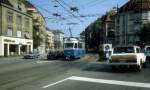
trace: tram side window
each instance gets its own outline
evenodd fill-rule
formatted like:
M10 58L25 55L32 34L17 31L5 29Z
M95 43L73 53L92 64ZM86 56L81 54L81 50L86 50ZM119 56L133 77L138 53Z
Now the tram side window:
M82 48L82 43L77 44L79 45L79 48Z
M77 42L76 44L75 42L75 47L73 48L78 48Z

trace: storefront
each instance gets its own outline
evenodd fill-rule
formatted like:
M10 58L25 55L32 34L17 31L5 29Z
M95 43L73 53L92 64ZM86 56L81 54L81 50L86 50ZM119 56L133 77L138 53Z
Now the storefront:
M27 39L16 38L8 37L0 36L0 56L10 56L21 55L31 52L33 49L33 40Z

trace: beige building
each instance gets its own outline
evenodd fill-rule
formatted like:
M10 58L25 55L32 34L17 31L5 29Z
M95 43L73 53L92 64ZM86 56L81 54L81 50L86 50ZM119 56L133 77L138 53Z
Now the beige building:
M20 55L32 51L33 45L32 34L32 16L28 14L27 13L26 9L24 5L23 0L0 0L0 56Z
M26 1L25 3L28 13L33 16L33 32L38 35L41 39L40 46L36 47L33 45L33 48L39 50L37 51L41 54L44 54L46 51L46 23L45 19L38 9L31 4L30 2ZM36 42L36 41L33 37L33 43Z
M53 51L54 51L54 35L52 31L47 28L46 35L47 33L46 38L46 52Z

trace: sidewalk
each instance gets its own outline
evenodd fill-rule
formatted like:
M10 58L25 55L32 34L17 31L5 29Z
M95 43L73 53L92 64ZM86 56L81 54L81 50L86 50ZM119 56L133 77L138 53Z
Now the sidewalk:
M10 56L6 57L2 56L1 58L0 56L0 60L6 60L4 59L8 60L12 59L10 60L15 59L20 59L24 57L22 56Z

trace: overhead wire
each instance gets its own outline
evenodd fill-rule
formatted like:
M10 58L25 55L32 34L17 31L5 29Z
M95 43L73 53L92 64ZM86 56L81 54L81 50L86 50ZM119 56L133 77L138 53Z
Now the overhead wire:
M84 21L80 19L69 10L64 6L57 0L55 0L60 6L70 14L75 18L81 22L82 22Z

